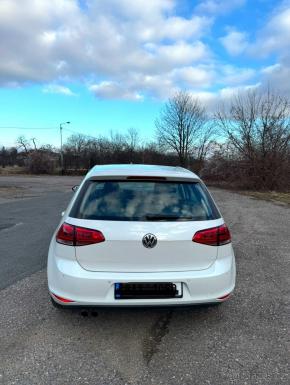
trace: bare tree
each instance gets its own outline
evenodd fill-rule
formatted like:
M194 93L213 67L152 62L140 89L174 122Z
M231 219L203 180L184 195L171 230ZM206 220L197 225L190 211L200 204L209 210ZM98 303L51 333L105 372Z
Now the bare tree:
M80 168L80 164L82 163L82 158L84 158L84 152L85 152L87 148L87 144L88 140L86 136L82 134L73 134L68 138L66 143L64 147L65 149L65 158L64 156L65 163L65 167L70 167L73 159L73 162L76 169Z
M73 134L67 139L66 146L72 150L76 155L78 155L86 148L87 140L86 136L81 134Z
M16 144L18 148L23 148L26 154L28 154L30 147L29 141L27 140L25 136L19 136L16 141Z
M136 161L137 160L136 156L138 151L139 148L140 150L140 137L137 129L133 128L129 128L127 131L127 135L125 136L126 142L126 149L127 155L129 159L128 160L132 163Z
M159 119L156 120L157 137L160 145L177 153L181 167L188 165L189 156L193 149L206 122L206 115L205 110L198 99L192 97L188 92L180 91L171 98L168 101L161 112Z
M114 132L112 129L110 132L109 139L110 145L113 151L120 151L120 152L124 150L126 146L126 140L125 135L122 134L118 132Z
M250 90L244 94L235 95L229 107L221 106L216 114L216 123L221 128L237 151L241 160L246 160L248 163L248 176L252 179L253 187L257 188L272 189L277 187L282 180L283 172L285 175L289 155L290 135L290 103L287 97L276 94L268 89L265 93L254 90Z
M130 150L133 151L135 151L139 145L140 143L140 139L138 130L135 128L132 127L127 130L126 141Z
M33 142L35 152L37 149L36 142L36 138L31 138L32 143Z
M196 162L196 171L200 171L203 166L204 162L210 151L211 147L213 147L215 142L214 143L214 138L216 134L216 130L214 124L213 124L209 122L203 128L199 134L195 143L193 151L194 158Z

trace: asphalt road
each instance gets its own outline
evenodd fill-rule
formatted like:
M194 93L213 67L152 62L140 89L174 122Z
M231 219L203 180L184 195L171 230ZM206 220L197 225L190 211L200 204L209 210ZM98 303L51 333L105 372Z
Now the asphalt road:
M290 208L216 189L212 190L217 201L232 232L237 261L238 276L235 294L231 300L217 307L195 307L183 309L104 309L88 315L72 311L59 311L51 306L46 285L45 263L49 239L71 194L68 189L51 188L30 199L13 200L0 204L0 310L0 384L43 385L47 384L60 385L89 384L94 385L125 384L144 385L155 384L220 385L237 384L286 385L290 384L289 355L289 270L290 238L289 234Z

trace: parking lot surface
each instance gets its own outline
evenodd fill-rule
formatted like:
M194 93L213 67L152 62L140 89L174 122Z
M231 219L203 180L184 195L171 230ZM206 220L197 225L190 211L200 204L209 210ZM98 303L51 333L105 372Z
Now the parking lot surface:
M219 306L198 306L189 308L99 309L89 314L78 311L61 311L52 307L48 296L45 269L47 248L53 231L60 219L61 214L72 195L70 186L78 184L80 177L16 177L0 177L0 267L0 384L57 385L92 384L97 385L124 384L145 385L174 384L219 385L238 384L285 385L290 383L289 368L289 285L290 238L289 233L290 211L288 207L254 199L226 191L215 189L211 190L231 230L237 261L237 285L235 293L231 300ZM6 191L24 191L19 197Z

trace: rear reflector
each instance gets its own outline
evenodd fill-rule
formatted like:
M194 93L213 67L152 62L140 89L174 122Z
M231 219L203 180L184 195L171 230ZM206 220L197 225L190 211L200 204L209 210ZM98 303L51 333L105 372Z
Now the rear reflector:
M55 294L51 293L52 296L61 302L66 303L70 303L75 302L75 301L61 297Z
M227 244L231 242L231 236L229 231L226 225L224 223L223 225L216 227L202 230L195 233L192 239L192 241L198 243L211 246L219 246Z
M105 242L105 238L101 231L80 227L75 226L65 223L64 222L58 231L56 237L56 241L62 244L72 246L82 246Z
M217 298L217 300L224 301L230 298L231 294L230 292L229 294L227 294L221 297Z

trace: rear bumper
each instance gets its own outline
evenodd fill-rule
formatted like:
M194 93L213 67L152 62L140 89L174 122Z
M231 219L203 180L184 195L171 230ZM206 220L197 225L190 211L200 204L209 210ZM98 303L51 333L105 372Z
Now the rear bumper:
M84 270L76 260L64 259L57 259L50 253L48 260L48 288L55 301L66 306L136 306L185 305L205 303L221 302L225 299L219 299L234 291L236 273L235 258L231 246L224 249L221 257L216 260L208 269L197 271L173 272L143 273L127 273L93 272ZM183 298L157 299L140 299L118 300L114 299L114 284L118 282L181 282L183 286ZM56 298L54 295L74 301L64 303Z

